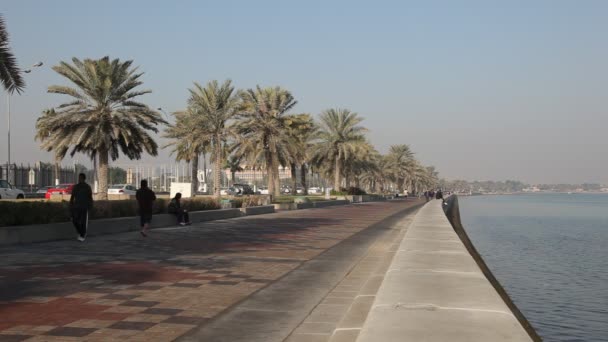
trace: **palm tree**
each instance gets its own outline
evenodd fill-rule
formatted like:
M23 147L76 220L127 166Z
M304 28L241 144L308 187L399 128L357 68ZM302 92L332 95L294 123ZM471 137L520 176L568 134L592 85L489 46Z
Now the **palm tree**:
M184 160L191 164L191 192L193 196L198 189L198 171L199 157L201 153L205 154L209 147L210 143L210 139L203 139L207 136L200 132L204 132L206 127L206 122L201 120L201 117L197 115L190 109L185 111L172 113L176 119L175 124L169 125L165 131L164 137L173 140L162 148L173 146L172 154L175 154L176 161Z
M399 192L403 192L406 184L416 166L414 156L414 154L408 145L403 144L401 145L392 145L387 156L387 164L386 166L392 179L397 185Z
M231 179L233 183L235 183L236 177L236 172L240 172L244 170L241 166L241 158L238 157L234 155L232 156L226 160L224 167L225 168L229 169L231 173Z
M287 115L286 126L289 150L290 155L288 157L291 170L292 184L292 195L297 194L297 166L301 166L301 182L303 189L303 194L307 195L306 176L306 164L310 156L309 150L312 145L312 141L317 128L311 115L308 114Z
M289 139L286 128L286 120L290 119L286 114L298 103L290 92L279 87L262 88L258 86L254 89L250 89L240 92L241 104L239 120L234 126L234 130L237 140L234 150L236 155L245 157L248 165L256 165L263 162L269 175L268 185L269 193L275 196L279 196L279 165L286 163L290 154L290 148Z
M55 183L58 183L59 179L59 165L69 150L69 146L70 142L66 140L64 136L61 135L61 131L58 127L52 126L55 124L61 124L55 120L57 114L54 109L47 109L43 111L43 115L36 120L36 132L35 139L41 142L41 147L47 151L54 151L54 167Z
M142 103L135 101L136 97L150 93L150 90L136 90L142 83L139 78L144 74L131 67L133 61L110 60L107 56L97 60L90 59L80 60L74 57L71 64L62 61L59 65L52 67L56 72L70 81L75 87L55 85L49 87L47 92L70 96L72 100L59 106L55 117L49 123L55 134L70 142L72 156L78 152L89 154L93 158L98 158L99 163L98 174L100 199L107 199L107 186L109 158L116 160L121 152L130 159L139 159L144 151L153 156L157 155L158 146L148 131L158 132L156 125L166 123L157 112Z
M230 80L226 80L223 84L219 85L218 81L215 80L210 82L204 87L195 82L193 89L189 89L190 93L190 97L188 101L190 107L201 123L201 127L196 128L197 133L201 139L210 141L213 149L214 157L214 195L220 198L220 192L221 172L225 141L230 133L228 122L233 118L238 105L238 101L237 97L233 95L234 89Z
M334 188L339 191L341 183L342 169L346 161L354 154L358 151L362 144L366 144L364 133L368 130L358 124L364 120L358 114L347 109L330 109L323 112L320 117L321 125L319 135L319 143L316 150L314 160L318 164L334 164L329 168L333 168L334 178Z
M347 159L345 159L342 171L345 176L345 181L346 187L352 186L353 177L355 181L354 187L360 187L361 176L366 171L375 168L375 163L374 156L378 153L369 142L358 144L353 154L352 152Z
M19 93L24 89L25 83L20 73L20 69L18 68L16 59L9 48L9 34L3 17L0 15L0 79L5 89L10 93L17 91Z

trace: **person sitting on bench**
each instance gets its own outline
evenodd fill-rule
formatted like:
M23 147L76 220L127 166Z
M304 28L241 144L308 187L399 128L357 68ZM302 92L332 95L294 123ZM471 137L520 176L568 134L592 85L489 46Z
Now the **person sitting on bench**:
M181 197L181 193L176 193L175 197L171 200L168 209L169 213L176 215L178 222L178 224L183 226L191 224L187 210L183 209L180 202Z

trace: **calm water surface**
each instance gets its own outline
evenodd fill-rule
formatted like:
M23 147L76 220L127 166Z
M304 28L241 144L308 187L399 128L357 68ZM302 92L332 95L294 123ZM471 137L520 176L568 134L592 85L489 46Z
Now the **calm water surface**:
M530 194L527 195L458 197L463 224L472 241L490 268L514 301L545 341L608 341L608 194Z

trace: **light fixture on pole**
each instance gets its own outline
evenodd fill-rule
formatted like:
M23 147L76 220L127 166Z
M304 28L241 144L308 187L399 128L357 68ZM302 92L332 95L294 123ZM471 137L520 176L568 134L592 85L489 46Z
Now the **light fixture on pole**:
M8 121L7 133L8 137L8 141L7 170L7 178L10 182L11 178L10 176L11 156L11 136L10 132L11 122L11 116L10 93L7 93L7 97ZM44 64L41 62L39 62L33 65L32 65L31 69L27 69L22 72L26 73L30 73L33 69L34 68L40 67Z

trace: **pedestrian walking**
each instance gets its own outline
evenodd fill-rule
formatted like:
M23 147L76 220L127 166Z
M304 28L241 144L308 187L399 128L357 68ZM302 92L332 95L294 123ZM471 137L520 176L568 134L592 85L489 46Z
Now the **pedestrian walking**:
M85 182L86 178L85 173L80 173L78 177L78 183L73 187L70 199L69 205L73 224L77 231L78 235L77 240L81 242L85 241L87 234L89 210L92 208L93 202L91 187Z
M175 197L169 202L168 212L176 215L177 220L179 225L185 226L191 224L189 217L188 211L181 206L181 197L182 197L181 193L176 193Z
M136 198L138 203L139 209L141 229L140 233L143 237L147 237L147 233L151 222L153 210L153 204L156 199L155 193L150 189L148 188L148 184L147 180L141 180L140 187L136 193Z

